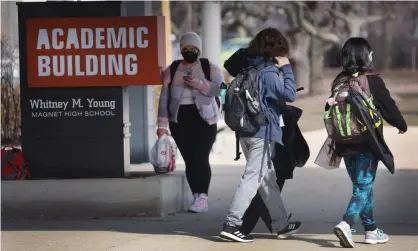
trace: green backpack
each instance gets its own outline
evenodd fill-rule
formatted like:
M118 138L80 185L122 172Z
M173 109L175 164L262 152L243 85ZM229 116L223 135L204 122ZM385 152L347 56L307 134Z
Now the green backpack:
M367 76L363 75L359 76L352 76L341 79L340 84L336 85L332 91L332 96L338 103L332 106L325 112L324 121L328 135L331 138L337 143L343 144L352 143L360 143L364 141L364 133L367 129L366 125L359 117L349 99L351 93L356 92L363 96L363 104L370 112L370 117L373 123L374 128L378 128L382 124L382 120L381 116L374 106L373 97L370 92Z

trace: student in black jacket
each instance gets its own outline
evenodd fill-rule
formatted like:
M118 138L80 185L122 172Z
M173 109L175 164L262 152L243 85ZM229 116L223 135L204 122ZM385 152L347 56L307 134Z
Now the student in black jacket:
M321 155L335 156L340 159L343 158L349 175L353 185L353 194L346 211L341 222L334 228L334 232L339 239L340 243L343 247L352 248L354 247L351 230L356 221L361 218L365 231L365 238L364 242L369 244L386 243L389 239L388 235L384 233L381 229L377 228L373 215L373 185L376 175L378 161L382 161L392 174L394 171L394 165L393 156L385 142L383 136L383 127L381 126L375 129L370 114L370 109L362 104L363 100L360 94L353 92L350 97L352 109L358 109L357 116L366 124L367 129L364 133L364 142L346 144L338 143L338 144L326 142L321 150L315 163L319 165L317 161L323 157ZM363 80L364 85L368 90L362 89L367 93L371 94L372 102L377 110L388 123L399 130L399 134L404 134L407 130L407 125L395 102L392 98L381 77L372 73L372 51L368 42L364 38L354 37L347 40L342 49L342 54L343 70L334 80L332 88L333 92L338 89L339 84L349 80L352 76ZM338 102L333 98L329 98L325 108L327 112L332 106L338 106ZM335 157L331 157L329 163L321 166L339 166L339 161L335 161ZM331 151L326 150L322 150L330 145L334 145L330 147Z

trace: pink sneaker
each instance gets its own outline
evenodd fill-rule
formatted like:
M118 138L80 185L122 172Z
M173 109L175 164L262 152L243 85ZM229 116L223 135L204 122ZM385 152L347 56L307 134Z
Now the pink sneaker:
M208 212L208 199L207 195L200 194L195 200L193 204L189 207L189 211L192 212L197 213L201 213Z

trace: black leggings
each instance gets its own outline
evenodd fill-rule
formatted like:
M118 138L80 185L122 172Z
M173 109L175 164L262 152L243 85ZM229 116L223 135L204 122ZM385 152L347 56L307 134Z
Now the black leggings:
M186 168L186 176L193 195L195 193L208 193L211 177L211 168L209 162L209 154L216 139L217 131L217 124L210 125L205 122L201 117L195 105L181 105L178 112L177 119L178 123L169 122L171 134L176 143L179 150L184 160Z
M242 219L243 221L242 227L242 231L247 235L251 233L255 227L258 222L260 216L270 231L272 233L272 220L269 212L267 207L264 202L260 194L257 192L250 205L246 211ZM279 187L280 191L282 191L285 181L286 180L277 176L277 183Z

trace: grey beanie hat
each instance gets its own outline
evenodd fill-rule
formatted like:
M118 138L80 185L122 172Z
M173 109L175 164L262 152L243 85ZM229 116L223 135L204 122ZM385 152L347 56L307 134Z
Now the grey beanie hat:
M191 45L195 47L201 52L202 50L202 42L200 36L194 32L188 32L184 34L183 34L180 39L180 50L181 50L186 46Z

